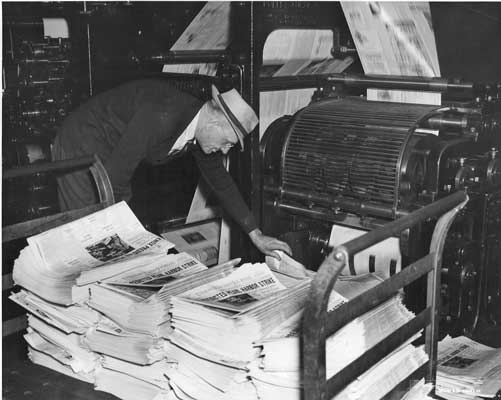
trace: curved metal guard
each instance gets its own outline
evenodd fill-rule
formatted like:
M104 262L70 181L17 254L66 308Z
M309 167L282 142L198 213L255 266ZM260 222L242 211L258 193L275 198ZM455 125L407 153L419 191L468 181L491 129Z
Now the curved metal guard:
M406 379L395 389L408 388L408 381L424 377L431 382L435 380L438 325L438 307L440 284L440 271L443 247L447 233L458 211L466 204L468 197L464 192L458 192L348 242L332 251L320 267L313 282L304 312L303 329L303 351L305 400L325 400L330 398L359 376L418 332L425 327L425 345L430 361ZM387 238L398 234L403 230L435 216L441 216L436 225L433 235L429 253L380 284L338 308L332 313L327 313L327 305L330 294L338 276L348 262L348 257ZM326 377L326 364L325 347L326 339L346 324L393 296L401 289L427 273L428 276L427 307L409 322L395 331L331 378ZM394 391L393 396L402 396ZM390 392L387 398L393 398Z
M3 173L2 180L11 179L43 172L59 172L67 170L71 170L89 168L92 174L98 189L99 197L99 203L84 208L60 213L27 221L19 223L2 228L2 242L8 242L16 239L33 235L74 220L114 204L114 196L110 180L106 171L102 163L97 155L96 155L67 160L38 164L15 168Z
M89 168L97 186L99 197L100 202L103 206L103 208L110 206L114 203L114 196L112 187L111 182L107 173L102 163L97 155L94 155L94 163Z

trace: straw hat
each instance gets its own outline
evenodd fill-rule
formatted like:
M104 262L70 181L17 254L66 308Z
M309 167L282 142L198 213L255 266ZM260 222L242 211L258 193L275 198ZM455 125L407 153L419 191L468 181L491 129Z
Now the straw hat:
M259 121L257 116L252 108L241 96L235 88L221 94L216 87L212 84L212 98L224 114L232 127L240 143L242 152L244 148L243 141L246 135L250 133L255 128Z

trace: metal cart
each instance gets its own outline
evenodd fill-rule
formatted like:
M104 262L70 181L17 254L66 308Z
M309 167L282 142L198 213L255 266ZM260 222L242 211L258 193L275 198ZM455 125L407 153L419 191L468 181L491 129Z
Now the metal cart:
M321 265L313 282L305 310L303 326L303 351L305 400L328 400L338 393L348 384L423 329L425 334L425 350L429 356L429 361L397 385L392 391L385 395L385 399L400 399L416 380L424 378L429 382L435 382L436 374L438 330L438 312L440 289L440 274L443 248L447 232L459 210L466 204L468 197L464 192L460 191L420 209L406 216L385 225L334 249ZM350 255L354 254L392 236L398 235L404 230L418 223L439 216L432 238L429 253L380 284L341 306L332 312L327 312L327 304L330 294L338 276L347 264ZM403 326L397 329L331 378L326 377L326 356L325 351L326 339L349 322L394 296L403 288L427 274L427 289L426 308Z

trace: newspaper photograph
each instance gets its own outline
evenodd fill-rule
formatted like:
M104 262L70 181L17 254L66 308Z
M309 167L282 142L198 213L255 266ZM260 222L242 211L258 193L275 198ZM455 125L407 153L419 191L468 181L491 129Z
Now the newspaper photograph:
M286 288L275 276L265 263L253 264L244 264L228 276L213 282L192 289L184 293L180 297L191 300L195 302L233 311L243 311L256 302Z
M444 339L439 345L439 356L437 362L440 367L440 371L457 376L466 376L478 379L482 379L489 375L494 369L501 373L501 350L489 347L476 342L466 337L463 336L452 339L449 336L449 340Z
M217 263L219 254L220 226L220 221L210 221L202 224L198 223L192 226L187 226L174 230L161 233L162 237L173 243L179 252L185 252L193 256L206 265L212 265Z
M96 243L85 248L91 256L99 260L104 262L118 258L132 251L133 247L129 245L120 238L117 234L111 235L102 239Z

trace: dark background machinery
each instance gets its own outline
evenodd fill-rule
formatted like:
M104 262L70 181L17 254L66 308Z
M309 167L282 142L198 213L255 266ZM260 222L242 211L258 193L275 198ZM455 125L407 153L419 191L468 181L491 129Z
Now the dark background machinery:
M152 77L165 77L161 73L163 62L157 56L169 48L205 3L159 2L58 2L37 2L25 3L3 2L3 89L3 168L10 168L50 160L50 146L64 117L91 96L133 79ZM190 158L187 157L173 166L153 168L142 164L134 181L137 212L145 223L158 219L175 218L187 213L190 197L199 178ZM54 179L44 175L22 182L6 182L6 189L3 194L4 207L4 223L9 224L53 213L58 209ZM44 38L42 17L66 18L69 29L69 39ZM171 183L170 191L180 193L186 197L168 207L154 206L150 214L144 203L157 197L152 191L164 190L167 182ZM189 86L196 95L205 96L200 81L185 83L184 86Z
M154 60L159 51L168 50L199 10L203 7L203 3L61 2L2 2L3 51L2 80L3 93L2 126L2 166L4 170L50 161L50 148L59 126L65 117L91 96L132 79L161 76L162 63ZM168 167L152 167L144 164L139 168L133 182L135 189L135 210L145 224L165 220L182 220L187 213L198 178L198 172L189 156ZM58 212L56 183L54 174L38 173L29 177L3 180L2 205L3 226L50 215ZM24 239L3 243L2 261L3 337L23 328L23 310L7 300L13 285L11 275L14 260L25 243ZM69 38L45 38L42 18L65 18L68 24ZM211 83L202 79L176 79L175 83L203 97ZM171 204L165 204L165 198L171 199Z

